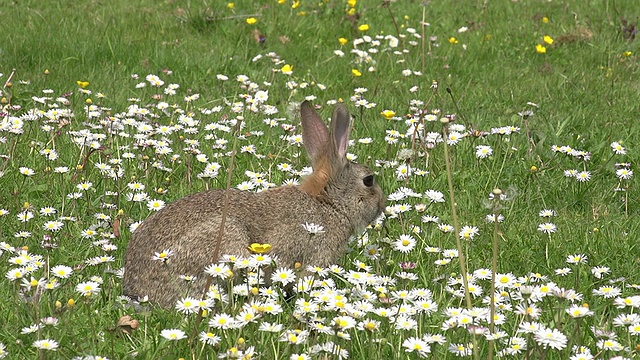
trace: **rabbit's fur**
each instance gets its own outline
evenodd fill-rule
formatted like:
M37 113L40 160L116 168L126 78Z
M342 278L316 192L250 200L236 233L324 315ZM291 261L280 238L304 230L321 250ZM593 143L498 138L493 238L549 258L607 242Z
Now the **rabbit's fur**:
M334 111L330 131L308 102L303 102L300 107L304 145L312 162L313 172L298 186L284 186L257 193L232 189L227 192L229 202L220 245L220 255L251 256L248 246L254 243L267 243L273 245L270 254L278 259L278 266L293 267L295 263L326 267L336 262L345 252L348 239L356 230L361 231L381 214L384 208L385 198L370 169L347 160L346 156L350 126L350 116L346 106L339 104ZM200 297L208 280L203 268L219 260L213 257L225 202L225 190L211 190L190 195L172 203L145 220L133 234L126 249L123 294L135 299L147 296L150 301L164 307L173 307L178 299L187 295L187 285L178 275L193 275L197 278L189 287L192 296ZM170 248L175 254L165 263L152 259L155 253ZM324 226L324 233L311 235L302 227L306 222Z

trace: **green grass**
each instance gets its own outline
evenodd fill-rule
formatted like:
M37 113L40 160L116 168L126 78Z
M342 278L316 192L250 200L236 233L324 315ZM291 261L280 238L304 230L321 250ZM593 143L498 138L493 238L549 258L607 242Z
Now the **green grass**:
M23 121L21 134L0 130L0 240L4 246L0 258L0 292L5 295L1 306L0 357L33 359L102 356L109 358L217 358L219 354L254 348L257 358L287 359L293 354L307 354L319 360L314 347L331 341L348 351L350 358L419 358L402 346L405 339L440 333L448 342L430 345L432 359L456 358L448 345L477 343L474 358L485 358L506 348L504 340L518 335L527 341L527 349L509 358L565 359L577 354L572 345L583 345L600 358L637 358L638 335L612 322L618 315L635 313L640 304L616 309L612 300L592 292L605 285L621 289L623 299L638 295L640 251L637 244L639 202L635 178L618 180L615 163L628 163L635 172L640 129L636 122L638 111L638 41L626 32L637 21L640 5L632 1L508 1L395 2L359 1L356 7L359 21L347 16L347 1L304 2L292 10L290 1L237 2L232 10L223 2L189 1L114 1L25 1L1 5L0 86L13 77L2 90L3 124L32 111L70 109L75 116L50 122L51 131L42 131L46 118ZM122 305L120 272L131 225L150 215L145 202L127 201L128 183L140 181L151 199L171 201L208 188L225 188L224 172L207 181L196 177L206 166L185 148L185 139L199 140L198 150L226 169L234 135L204 127L234 115L231 104L252 92L234 79L244 74L262 90L269 90L268 103L280 111L272 116L243 110L244 124L237 148L254 144L257 155L238 153L231 186L247 181L246 170L263 173L275 185L296 176L276 169L279 163L290 163L297 171L309 165L303 151L281 139L284 129L263 124L271 116L299 128L298 118L287 113L289 105L314 95L324 117L330 116L328 101L344 100L355 118L350 151L378 173L377 180L388 195L405 186L421 194L430 189L443 192L446 202L430 204L424 197L390 201L388 205L411 204L412 210L386 219L384 226L368 230L369 242L380 246L380 258L370 260L359 245L340 262L347 270L356 270L355 259L371 267L369 272L394 278L396 283L371 292L375 309L410 304L394 297L394 291L429 288L439 311L408 316L418 322L414 330L395 330L395 322L370 312L362 317L382 322L376 331L345 329L351 340L314 331L309 324L292 318L296 300L280 301L284 313L265 316L238 329L210 329L206 318L157 309L139 313ZM504 323L496 326L508 336L491 344L482 335L472 336L465 326L442 330L446 307L467 308L464 298L450 293L460 287L460 265L455 257L447 266L433 263L444 255L425 251L426 245L456 250L456 236L420 219L425 214L438 216L441 223L454 225L443 143L430 148L410 135L387 145L384 132L393 129L405 134L413 99L430 113L453 114L469 135L448 149L457 215L461 225L477 226L479 234L461 246L469 271L491 268L493 243L498 243L497 272L518 276L518 283L543 291L548 281L583 295L573 302L550 295L535 304L542 312L538 319L514 311L532 302L519 299L518 285L508 287ZM201 121L194 135L178 131L166 136L174 153L159 156L152 147L134 147L135 126L124 126L128 137L109 134L100 120L124 117L133 100L161 116L142 120L153 126L178 124L178 115L153 108L162 100ZM534 321L568 336L568 347L547 350L527 334L515 332L522 321ZM504 221L497 230L485 221L488 195L497 187L516 195L501 203ZM354 41L365 36L396 35L403 34L399 48L389 48L385 39L356 46L359 50L378 49L370 54L375 63L355 64ZM51 291L27 284L32 278L47 283L55 278L49 271L55 265L69 265L75 272ZM73 132L85 129L105 135L96 151L73 143ZM229 304L217 304L212 313L237 314L246 300L263 301L260 296L234 296ZM604 349L591 327L613 331L624 350ZM403 254L389 245L416 227L416 248ZM99 294L84 298L75 287L93 277L102 282ZM277 341L286 330L312 331L301 345ZM513 125L521 130L511 135L472 136L472 132ZM491 280L475 279L483 295L472 299L472 306L490 309L482 300L491 292ZM398 278L400 261L416 263L417 282ZM325 325L337 330L333 318L351 312L333 308L317 312ZM552 150L553 144L590 152L588 162ZM594 314L578 320L564 312L571 305L587 304ZM185 331L189 339L168 343L159 332L173 327ZM429 174L398 179L395 172L405 162ZM32 256L43 256L29 274L18 261L21 249ZM367 110L351 101L355 88L366 88L363 98L377 105ZM122 168L122 177L113 180L95 168L100 163ZM216 347L198 342L199 331L210 331L223 339ZM135 88L151 73L166 82L161 88ZM346 280L334 276L348 303L359 301ZM116 322L126 314L139 321L140 327L127 333ZM42 338L59 342L57 351L39 350L31 345ZM590 181L580 182L562 173L571 169L590 171ZM26 334L20 331L51 316L58 322ZM483 160L475 157L476 145L490 145L494 155ZM261 322L283 324L283 330L273 333L257 330ZM536 230L542 222L557 224L557 232L548 235ZM567 255L586 254L587 264L566 264ZM43 230L44 223L63 217L59 231ZM110 255L113 261L87 266L87 258ZM554 39L544 54L535 52L546 34ZM208 133L229 141L226 149L216 149ZM600 280L589 271L597 265L611 268ZM426 122L426 131L443 132L440 122ZM611 142L620 142L628 154L613 154ZM54 149L60 158L49 161L39 152ZM537 215L543 209L554 209L558 215L547 219ZM174 96L163 94L170 83L181 85ZM410 160L398 160L398 153L414 148ZM39 215L42 207L55 207L55 216ZM34 218L22 223L16 215L31 211ZM294 66L290 77L279 71L285 63ZM397 117L388 121L379 113L392 109ZM568 276L555 275L555 270L566 267L573 269ZM88 117L88 98L100 116ZM11 280L9 273L22 268L24 277ZM76 81L87 81L89 93L82 93ZM35 170L33 177L20 174L21 166ZM76 187L87 180L93 184L86 192ZM163 171L153 166L158 160L173 171ZM429 205L424 213L414 210L420 202ZM81 237L88 228L97 234L91 239ZM185 96L200 94L200 99L186 103ZM65 174L52 171L60 165L70 168ZM220 113L201 113L220 105ZM100 240L118 247L104 250ZM527 109L534 112L529 118L518 115ZM403 69L422 73L404 77ZM255 29L267 39L256 42ZM55 100L67 93L69 104ZM408 27L425 36L414 38ZM33 97L49 97L43 105ZM371 145L356 141L372 137ZM78 200L67 196L81 191ZM368 32L357 30L368 23ZM129 151L135 159L122 158Z

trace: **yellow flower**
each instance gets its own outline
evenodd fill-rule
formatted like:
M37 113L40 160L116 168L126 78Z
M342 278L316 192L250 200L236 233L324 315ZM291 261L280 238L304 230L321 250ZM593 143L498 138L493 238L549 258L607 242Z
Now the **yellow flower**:
M293 70L293 66L288 64L286 64L281 68L281 72L284 74L288 75L292 74Z
M370 28L368 24L363 24L358 27L358 30L363 31L363 32L369 30L369 28Z
M252 253L261 254L266 253L270 251L272 247L270 244L264 243L266 244L252 243L248 248Z
M92 104L92 100L91 98L87 98L85 101L85 103L89 105Z
M630 51L625 51L623 54L623 56L628 57L632 55L633 53Z
M542 20L542 22L546 24L547 22L548 24L549 20L547 17L543 17Z
M282 4L286 3L286 0L278 0L278 4Z
M75 300L72 298L70 298L67 302L67 307L71 308L74 307L75 303Z
M547 44L549 45L553 44L554 40L550 36L546 35L543 37L543 41Z
M356 6L357 2L357 0L348 0L347 3L350 8L354 8Z
M292 9L294 9L298 7L299 7L300 3L300 1L296 0L291 6Z
M257 23L257 19L252 17L248 18L247 17L246 22L247 24L252 25L256 23Z
M83 89L87 87L89 84L89 82L87 81L79 81L79 80L76 82L78 86L79 86Z
M533 172L535 172L539 169L534 165L530 167L530 171Z
M351 16L355 14L356 13L356 9L355 8L351 8L347 11L347 15Z
M362 74L359 70L355 69L352 69L352 74L357 77L360 77Z
M229 2L227 5L227 6L229 9L233 9L235 8L235 4L233 2Z
M449 43L454 44L456 44L460 42L454 37L452 37L448 39Z
M541 54L546 53L546 47L540 44L537 44L536 47L535 46L537 52Z
M340 45L344 45L348 43L349 42L348 39L342 37L338 39L338 40L340 44Z
M385 110L380 113L385 119L389 120L393 117L394 117L396 113L394 111L390 110Z

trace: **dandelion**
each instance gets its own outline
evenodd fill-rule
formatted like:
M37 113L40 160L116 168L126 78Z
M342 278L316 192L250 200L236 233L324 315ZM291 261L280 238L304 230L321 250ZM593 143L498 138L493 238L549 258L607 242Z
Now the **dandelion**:
M165 329L161 331L160 335L167 340L171 341L175 341L179 340L184 339L187 337L184 331L177 329Z

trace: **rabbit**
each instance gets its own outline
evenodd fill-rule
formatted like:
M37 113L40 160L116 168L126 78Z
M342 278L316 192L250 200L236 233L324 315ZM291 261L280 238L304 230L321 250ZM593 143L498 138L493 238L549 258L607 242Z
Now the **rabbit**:
M349 237L357 231L361 231L382 214L385 207L385 197L381 188L376 182L372 170L365 166L351 162L346 158L351 116L345 104L338 104L334 110L329 130L309 102L305 101L300 106L303 143L312 164L313 172L298 185L286 185L256 193L233 189L204 191L187 196L168 205L148 218L134 231L126 249L123 285L123 294L133 299L148 297L149 301L165 308L173 307L191 288L195 293L191 295L198 298L202 295L209 275L204 273L205 267L220 260L213 257L222 219L226 193L228 197L228 205L223 227L219 255L251 256L249 246L254 243L269 243L272 247L269 255L278 260L278 266L294 267L294 265L327 267L335 263L346 251ZM174 253L165 263L152 259L154 253L169 249ZM311 236L303 226L306 222L324 226L324 231ZM182 280L178 279L179 275L191 275L197 278L189 286Z

